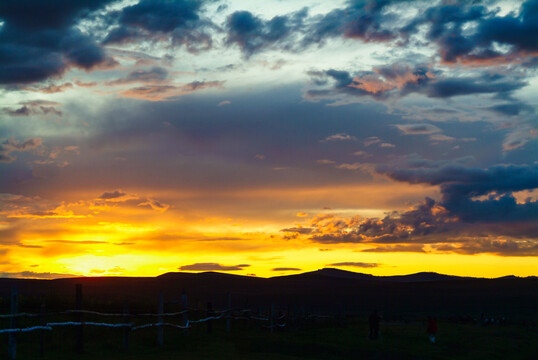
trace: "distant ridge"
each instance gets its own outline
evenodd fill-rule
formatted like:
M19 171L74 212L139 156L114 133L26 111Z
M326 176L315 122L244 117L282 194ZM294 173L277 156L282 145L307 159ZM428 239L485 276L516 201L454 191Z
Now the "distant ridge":
M428 282L462 280L499 280L538 279L538 276L533 276L521 277L513 275L508 275L495 278L489 278L451 275L441 274L434 272L421 272L403 275L399 275L379 276L334 268L324 268L313 271L290 275L279 275L266 278L253 275L241 275L215 271L195 272L182 271L180 272L170 272L155 276L139 276L135 277L127 276L102 276L104 277L92 276L88 277L82 276L72 276L47 279L33 278L24 278L0 277L0 279L11 280L39 280L50 281L66 279L151 279L171 280L192 279L211 279L216 280L220 279L224 280L228 279L232 280L249 279L267 280L274 279L322 279L333 278L380 282L395 282L399 283L408 282Z
M305 273L296 276L320 276L340 278L364 280L377 281L404 282L425 282L438 281L461 280L477 279L472 277L463 277L450 275L446 275L433 272L422 272L405 275L381 276L377 276L332 268L324 268L319 270Z
M318 270L290 275L283 275L271 277L267 279L302 279L329 278L348 279L379 282L396 282L400 283L421 282L454 281L459 280L487 280L487 278L469 277L441 274L434 272L421 272L404 275L378 276L334 268L323 268ZM216 279L220 278L237 279L245 278L256 279L266 279L265 278L225 273L219 272L209 271L207 272L169 272L156 277L160 279L174 279L198 277L201 278L211 278ZM508 275L492 279L518 279L519 277L512 275ZM530 276L529 279L536 277Z

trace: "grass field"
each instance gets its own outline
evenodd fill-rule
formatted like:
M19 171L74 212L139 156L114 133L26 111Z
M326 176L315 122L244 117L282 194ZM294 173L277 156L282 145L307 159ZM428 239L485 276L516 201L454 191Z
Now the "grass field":
M175 359L279 359L287 360L298 359L459 359L463 360L480 359L520 359L533 360L538 358L538 330L512 325L497 326L465 325L440 321L437 344L429 344L422 323L381 323L381 339L374 341L368 339L368 327L365 319L360 321L356 319L342 326L332 323L314 324L295 330L286 329L273 333L256 325L237 324L230 333L225 333L223 322L216 323L211 334L207 334L205 325L199 325L185 335L182 330L165 328L165 345L161 348L157 346L157 329L148 329L131 333L129 352L123 350L123 329L84 328L85 348L83 355L76 355L74 351L74 328L57 329L45 333L45 350L43 359L116 359L135 360L150 359L154 360ZM39 333L17 335L18 346L17 359L39 359ZM7 358L7 335L2 335L0 358Z

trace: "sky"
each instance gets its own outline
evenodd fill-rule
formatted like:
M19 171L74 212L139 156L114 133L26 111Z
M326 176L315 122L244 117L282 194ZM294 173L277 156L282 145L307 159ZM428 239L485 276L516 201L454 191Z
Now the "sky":
M538 1L300 0L152 0L24 0L0 2L0 277L53 278L68 276L154 276L171 271L219 271L265 277L293 274L328 267L380 275L405 274L423 271L482 277L538 275L538 36Z

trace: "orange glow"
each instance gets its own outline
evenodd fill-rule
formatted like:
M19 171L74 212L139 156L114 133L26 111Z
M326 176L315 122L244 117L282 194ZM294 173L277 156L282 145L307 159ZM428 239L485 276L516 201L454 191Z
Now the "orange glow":
M65 202L46 211L47 201L33 199L24 205L2 211L8 220L0 223L1 229L17 229L16 236L21 245L9 247L3 256L6 261L2 267L5 272L29 269L33 271L90 276L153 276L176 270L181 266L198 263L217 263L227 265L246 264L250 265L234 273L268 277L281 274L271 269L286 267L300 268L297 272L314 270L344 261L380 264L376 267L364 268L344 267L349 270L382 275L399 274L423 271L434 271L458 275L499 276L517 271L517 275L531 275L536 268L532 257L502 257L491 255L472 256L441 252L426 246L426 253L408 252L362 252L380 245L364 243L318 243L311 240L308 233L291 235L280 230L292 227L307 229L312 225L323 234L347 232L369 216L382 218L387 210L368 207L390 201L397 192L424 196L424 191L437 192L433 189L420 186L402 188L401 184L385 182L378 185L346 187L337 189L321 188L246 190L216 193L215 198L236 198L235 206L228 206L229 216L222 216L222 208L218 206L213 209L201 207L187 211L179 209L177 205L201 196L197 193L167 192L153 193L147 197L142 190L126 192L124 196L107 200L78 195L78 201ZM290 209L266 212L264 202L277 201L285 197L289 204L307 203L308 198L322 199L320 203L329 199L338 206L333 209L291 207ZM238 210L254 202L263 204L250 215ZM443 215L444 209L436 205L431 212ZM155 199L166 198L169 205ZM341 205L355 205L351 210ZM403 227L398 232L412 231Z

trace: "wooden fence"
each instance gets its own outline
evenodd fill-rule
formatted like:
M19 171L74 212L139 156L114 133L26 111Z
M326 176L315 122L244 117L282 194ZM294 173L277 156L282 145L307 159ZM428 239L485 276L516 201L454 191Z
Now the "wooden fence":
M17 351L16 337L18 333L40 331L40 340L39 352L43 357L44 347L44 333L58 327L74 327L75 353L82 353L84 349L84 327L99 327L118 328L123 329L123 347L126 352L129 348L129 339L132 331L155 327L157 328L157 340L159 347L164 345L164 327L182 329L185 333L194 326L205 323L208 332L212 331L214 320L224 319L226 323L225 332L231 332L231 320L252 320L261 322L261 326L272 332L277 328L287 327L288 314L276 314L274 304L267 315L248 309L232 308L232 299L231 294L227 294L227 308L223 310L214 310L211 303L207 303L204 317L192 318L193 314L200 313L200 309L189 308L186 293L181 295L181 311L165 313L163 291L159 292L158 299L157 313L146 313L130 314L129 309L129 302L124 302L122 313L107 313L87 310L83 310L83 296L81 284L76 284L75 309L56 312L46 312L44 303L39 313L33 313L19 312L18 303L18 289L11 289L11 314L0 314L0 318L9 319L9 328L0 329L0 334L8 334L8 359L16 359ZM121 319L121 322L104 322L84 321L84 315L91 316ZM37 324L29 327L17 327L18 319L25 317L37 319ZM72 317L73 321L55 322L47 322L45 319L62 315ZM133 320L143 318L157 319L155 321L138 324Z

